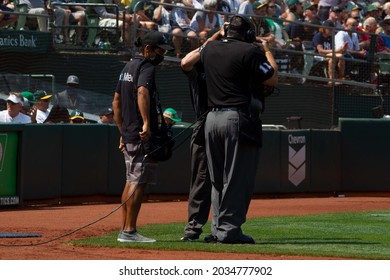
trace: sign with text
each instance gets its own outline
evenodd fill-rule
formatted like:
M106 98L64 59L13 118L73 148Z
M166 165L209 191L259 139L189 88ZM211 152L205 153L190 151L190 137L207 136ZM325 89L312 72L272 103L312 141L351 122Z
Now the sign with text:
M291 130L287 131L282 131L282 143L281 150L282 156L282 172L283 176L282 183L282 188L284 191L295 192L299 191L304 192L309 190L310 182L310 132L307 130Z
M18 136L17 132L9 132L5 133L0 133L0 205L14 205L19 204L19 199L17 195L17 152Z
M0 51L15 52L32 52L43 53L47 52L52 45L52 37L51 33L47 32L31 31L24 31L4 30L0 30Z

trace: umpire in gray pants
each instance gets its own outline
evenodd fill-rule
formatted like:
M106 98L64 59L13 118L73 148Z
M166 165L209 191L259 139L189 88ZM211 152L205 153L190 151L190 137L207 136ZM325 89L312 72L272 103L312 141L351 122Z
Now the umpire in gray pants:
M234 15L231 20L226 31L226 37L219 41L211 41L202 49L201 60L204 66L208 95L209 112L205 124L205 134L207 158L212 186L211 206L212 212L212 218L211 235L205 238L205 242L240 243L255 244L254 239L242 232L241 225L246 222L246 217L253 191L262 136L261 123L258 110L251 109L251 102L252 96L256 96L259 104L264 104L264 86L274 86L277 82L277 66L266 42L254 43L256 39L254 26L250 19L243 15Z

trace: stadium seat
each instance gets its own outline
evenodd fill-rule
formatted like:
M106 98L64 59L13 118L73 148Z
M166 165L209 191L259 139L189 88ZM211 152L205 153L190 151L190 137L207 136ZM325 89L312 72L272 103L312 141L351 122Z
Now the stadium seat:
M26 15L19 15L19 17L16 26L16 30L22 30L24 27L26 23L27 17ZM17 1L15 7L15 11L21 13L26 13L28 12L28 8L27 4L19 4L18 5L19 1Z
M88 28L87 46L92 47L96 38L99 25L99 16L97 15L87 15L86 13L86 20Z

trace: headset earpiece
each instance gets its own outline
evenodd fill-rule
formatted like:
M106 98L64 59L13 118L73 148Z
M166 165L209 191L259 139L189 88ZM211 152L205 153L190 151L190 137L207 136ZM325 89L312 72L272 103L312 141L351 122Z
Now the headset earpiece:
M227 35L229 29L229 25L231 24L228 24L224 25L224 36L228 36Z

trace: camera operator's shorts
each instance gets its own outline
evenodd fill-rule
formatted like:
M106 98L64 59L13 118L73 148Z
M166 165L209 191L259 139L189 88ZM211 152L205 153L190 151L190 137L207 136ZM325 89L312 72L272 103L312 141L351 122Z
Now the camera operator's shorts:
M157 180L157 172L158 162L154 160L148 158L144 158L145 154L141 143L138 144L128 143L124 146L126 147L124 154L125 161L126 167L126 178L127 182L138 184L156 184Z

